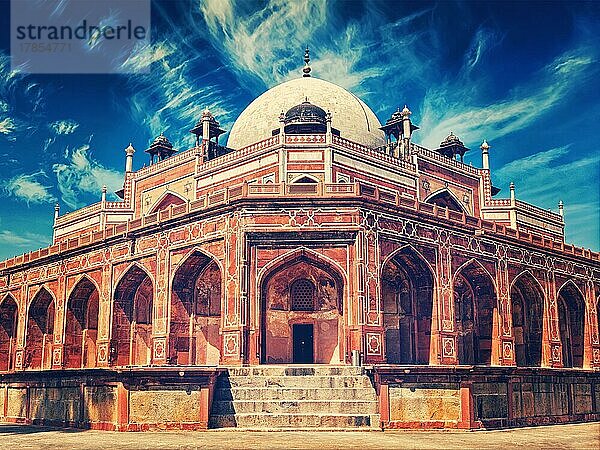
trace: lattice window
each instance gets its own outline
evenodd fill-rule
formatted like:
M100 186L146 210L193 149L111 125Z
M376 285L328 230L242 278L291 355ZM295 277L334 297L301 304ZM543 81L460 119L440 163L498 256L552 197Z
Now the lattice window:
M295 311L313 311L315 304L315 288L312 282L306 279L298 279L292 283L290 289L291 309Z

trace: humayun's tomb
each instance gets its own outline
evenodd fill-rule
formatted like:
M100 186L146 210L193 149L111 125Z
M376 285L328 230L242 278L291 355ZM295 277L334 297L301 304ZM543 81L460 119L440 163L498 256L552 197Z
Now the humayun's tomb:
M239 428L483 428L600 420L600 254L565 243L562 203L554 213L517 199L512 183L503 199L492 182L489 160L493 153L485 139L481 145L481 168L463 163L466 147L453 132L433 150L413 143L413 133L419 133L408 108L399 109L382 125L369 106L345 89L312 76L307 52L302 76L278 85L255 99L237 118L223 146L218 137L226 132L207 109L192 130L193 147L177 150L162 133L146 148L151 164L133 171L134 146L125 148L125 175L119 201L107 201L105 188L98 203L61 215L57 204L52 245L0 262L0 421L20 422L113 430Z

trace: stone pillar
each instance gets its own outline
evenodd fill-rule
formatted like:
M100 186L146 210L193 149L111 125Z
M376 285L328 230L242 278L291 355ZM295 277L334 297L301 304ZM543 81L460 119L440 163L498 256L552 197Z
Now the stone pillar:
M435 364L454 365L458 364L456 332L454 325L454 303L452 279L452 259L449 246L449 242L447 240L440 243L437 256L436 291L435 301L438 313L438 341L437 345L439 349L438 357L438 361L430 361L430 364ZM434 324L432 321L432 329Z
M517 228L516 208L515 187L514 183L512 181L510 184L510 207L511 205L510 214L510 220L511 224L510 227L516 230Z
M355 304L358 309L358 323L362 331L362 349L355 348L351 345L347 350L347 357L354 350L360 350L363 355L363 361L368 364L384 363L384 333L381 309L379 256L377 231L375 225L374 217L365 216L363 222L363 228L358 234L356 244L356 277L357 295Z
M550 271L546 273L545 291L546 301L544 307L544 326L542 338L542 366L549 367L563 367L562 354L562 344L560 338L559 320L558 317L557 296L554 273Z
M486 140L483 140L483 141L480 147L482 154L482 168L485 170L490 170L489 161L489 149L490 147Z
M224 245L223 276L224 284L222 316L222 338L221 361L224 364L239 365L243 363L244 354L243 349L243 335L244 327L241 320L241 310L247 306L241 304L238 288L239 278L238 266L240 262L238 258L238 253L240 249L239 237L238 233L239 219L237 216L230 216L225 219L225 229L223 234L225 239Z
M493 321L492 350L491 365L515 366L516 364L514 349L514 337L512 331L512 316L510 292L510 284L508 270L508 264L506 258L501 258L498 262L496 272L496 282L497 290L496 295L497 301Z
M168 247L168 237L166 232L161 232L158 238L158 246L155 264L155 280L153 306L152 347L152 364L159 365L166 365L166 361L168 345L168 333L169 313L168 302L171 296L169 289L170 265L170 255Z
M55 298L55 311L53 335L51 368L58 369L62 368L65 362L64 359L64 342L67 302L67 294L66 277L64 274L64 268L63 266L56 285Z
M126 165L125 172L132 172L133 170L133 156L135 152L135 150L131 143L130 143L128 147L125 149L126 155Z
M111 349L110 342L112 325L111 320L112 301L113 290L112 286L113 280L113 268L108 258L107 252L105 252L101 277L101 282L99 288L98 324L97 347L97 351L96 362L98 367L105 367L109 366L111 358Z
M595 292L593 283L590 279L585 286L585 312L586 310L584 325L584 348L583 367L585 368L600 367L600 345L596 305Z

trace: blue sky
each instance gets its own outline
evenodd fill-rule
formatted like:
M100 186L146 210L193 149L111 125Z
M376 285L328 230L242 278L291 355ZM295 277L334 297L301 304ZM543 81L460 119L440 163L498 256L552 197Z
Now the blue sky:
M492 179L507 197L509 181L515 181L517 198L554 211L560 198L565 204L567 242L600 250L600 153L597 149L600 112L600 2L507 2L341 1L265 0L258 2L222 0L152 2L152 43L126 62L133 69L150 69L146 74L64 75L27 75L10 72L8 1L0 0L0 255L1 259L50 244L54 205L58 201L63 213L99 200L103 183L113 192L123 183L124 149L131 141L137 150L133 167L138 168L148 161L143 151L162 130L178 148L188 148L194 141L188 131L208 106L227 130L251 99L280 82L300 75L304 46L310 45L314 75L343 86L363 98L383 122L399 106L410 105L413 121L421 127L413 140L434 147L452 130L473 150L465 159L480 166L479 145L484 137L491 145Z

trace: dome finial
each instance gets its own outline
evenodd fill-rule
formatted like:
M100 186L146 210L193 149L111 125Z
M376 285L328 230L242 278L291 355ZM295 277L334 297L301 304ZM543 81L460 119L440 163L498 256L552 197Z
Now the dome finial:
M303 71L303 77L310 77L311 68L309 64L310 60L309 49L308 45L305 50L304 59L305 65L302 71Z

